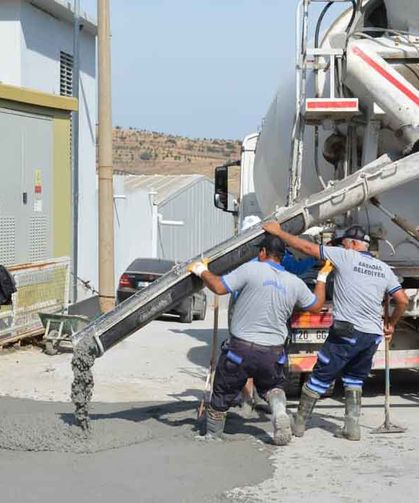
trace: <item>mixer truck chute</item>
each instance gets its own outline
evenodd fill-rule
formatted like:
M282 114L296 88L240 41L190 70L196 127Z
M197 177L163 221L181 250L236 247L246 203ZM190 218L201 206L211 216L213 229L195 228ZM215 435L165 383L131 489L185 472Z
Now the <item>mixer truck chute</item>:
M307 228L325 221L363 204L369 199L395 187L411 182L419 178L419 152L404 158L396 159L386 155L350 176L290 207L281 207L266 219L276 219L283 224L284 229L293 234L301 234ZM188 272L187 266L201 257L196 257L186 263L178 265L168 273L120 304L112 311L100 317L74 336L75 346L87 336L96 343L95 356L99 356L140 328L170 309L183 298L192 294L203 287L202 282ZM207 251L204 255L209 261L209 270L219 275L223 274L255 257L255 246L262 241L264 232L259 224Z

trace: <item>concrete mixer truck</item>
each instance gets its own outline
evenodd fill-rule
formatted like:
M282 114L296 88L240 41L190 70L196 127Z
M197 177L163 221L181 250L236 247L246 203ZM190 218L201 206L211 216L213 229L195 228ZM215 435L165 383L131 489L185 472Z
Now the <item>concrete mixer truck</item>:
M396 270L409 294L410 305L394 339L391 357L392 367L419 367L419 245L416 225L419 220L419 4L416 0L396 0L337 1L300 0L297 15L297 64L288 77L283 73L280 88L267 114L260 134L246 137L241 161L242 183L239 216L257 215L263 219L276 219L287 232L300 235L309 229L316 239L326 239L335 228L357 223L364 225L372 237L374 250ZM75 377L73 389L87 389L80 407L90 398L90 388L85 386L85 373L94 363L95 359L188 296L203 288L202 281L188 271L188 265L201 257L194 257L169 272L90 324L72 338L75 348L72 369L82 369L81 378ZM257 223L243 232L205 252L209 270L217 274L224 274L253 258L264 234L262 223ZM308 329L318 328L313 319L296 321L294 328L302 333L302 341L295 340L291 350L291 369L298 374L310 370L314 362L316 343ZM228 165L216 169L216 205L225 211L237 211L228 207L227 185ZM326 12L338 3L343 11L320 39ZM323 10L319 18L313 20L311 13L313 4L322 4ZM383 368L383 355L378 351L374 368ZM327 334L326 312L320 340ZM295 107L290 98L295 92ZM314 32L313 43L308 38Z
M231 163L215 169L215 205L223 210L237 212L239 227L304 202L311 196L321 191L331 191L363 168L386 159L413 159L412 155L419 150L419 2L415 0L319 1L301 0L297 8L296 66L282 69L280 87L264 119L260 133L251 134L244 139L240 163ZM410 305L392 342L391 368L419 367L419 226L419 183L417 179L353 206L347 211L330 216L309 233L319 242L327 241L335 230L357 223L365 227L372 239L372 250L393 267L410 297ZM294 387L298 387L303 373L311 370L316 358L316 352L327 335L332 319L330 304L320 316L308 313L294 315L292 322L292 338L289 350ZM227 207L228 173L236 164L240 166L241 178L238 209ZM331 7L341 11L328 27L322 26ZM374 368L384 367L383 345L376 354ZM339 197L345 197L348 193L343 189L334 193L333 200L339 205Z

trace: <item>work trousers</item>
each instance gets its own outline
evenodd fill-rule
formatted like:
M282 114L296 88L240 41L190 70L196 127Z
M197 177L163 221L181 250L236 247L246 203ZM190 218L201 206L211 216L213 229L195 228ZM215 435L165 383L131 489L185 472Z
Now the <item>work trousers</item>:
M225 412L233 404L249 378L253 378L255 386L259 395L265 398L267 392L275 388L284 389L286 382L284 367L286 360L286 355L283 346L263 346L245 341L232 336L228 342L223 343L215 374L211 404L213 410Z
M309 379L307 385L310 389L321 395L325 393L336 378L341 377L345 387L357 388L362 389L364 381L368 376L372 366L374 355L382 339L382 335L362 332L355 329L348 324L350 328L347 332L340 330L330 330L329 335L318 354L317 362Z

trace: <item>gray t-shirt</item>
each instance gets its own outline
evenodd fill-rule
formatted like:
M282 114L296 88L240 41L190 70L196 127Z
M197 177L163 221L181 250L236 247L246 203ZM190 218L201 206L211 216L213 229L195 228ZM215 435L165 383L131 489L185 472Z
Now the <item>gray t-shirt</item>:
M316 297L309 289L302 280L290 273L286 272L280 264L270 260L265 262L254 261L244 264L229 274L222 277L223 284L230 293L239 292L234 308L230 329L232 335L250 342L267 346L284 344L286 338L288 334L287 321L296 305L303 309L307 309L316 303Z
M387 264L373 257L371 253L326 246L322 246L320 250L321 258L330 260L335 266L335 272L333 302L334 316L335 320L351 322L357 331L375 334L383 334L382 312L382 302L385 293L393 294L402 288L396 276Z

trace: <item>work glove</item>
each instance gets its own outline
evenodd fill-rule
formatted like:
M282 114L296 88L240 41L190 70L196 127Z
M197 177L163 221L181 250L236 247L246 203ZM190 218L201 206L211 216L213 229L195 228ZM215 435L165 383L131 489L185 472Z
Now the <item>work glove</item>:
M333 271L334 267L332 263L328 260L327 259L325 263L323 266L320 270L317 277L317 281L326 283L328 275Z
M201 277L201 276L203 272L208 271L208 266L207 268L208 263L208 259L203 259L200 261L198 261L191 264L187 267L187 270L195 275L199 277Z

